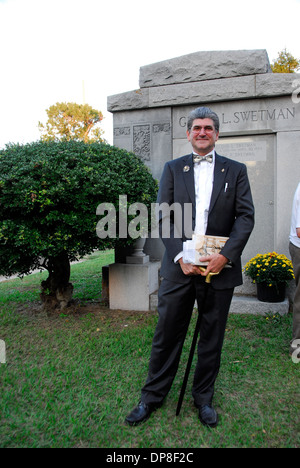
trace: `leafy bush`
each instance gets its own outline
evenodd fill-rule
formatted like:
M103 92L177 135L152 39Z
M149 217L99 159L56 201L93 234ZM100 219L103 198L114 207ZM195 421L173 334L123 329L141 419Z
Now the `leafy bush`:
M91 253L93 249L113 248L118 239L99 239L96 234L97 217L96 210L99 203L113 203L118 211L119 195L128 195L128 205L136 202L143 203L148 207L156 199L157 185L149 171L139 158L133 154L109 145L96 143L90 144L71 140L60 142L38 142L25 145L8 145L5 150L0 151L0 274L9 276L13 274L23 275L40 266L42 257L44 267L48 269L51 278L44 287L53 295L57 288L66 288L69 280L69 262Z

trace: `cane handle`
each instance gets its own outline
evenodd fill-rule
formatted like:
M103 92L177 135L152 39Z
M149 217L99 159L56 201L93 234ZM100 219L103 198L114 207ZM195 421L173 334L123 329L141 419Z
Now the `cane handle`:
M219 274L218 272L216 273L210 272L206 277L206 283L211 283L211 280L212 276L218 275ZM206 270L207 269L203 267L199 267L202 272L205 272Z

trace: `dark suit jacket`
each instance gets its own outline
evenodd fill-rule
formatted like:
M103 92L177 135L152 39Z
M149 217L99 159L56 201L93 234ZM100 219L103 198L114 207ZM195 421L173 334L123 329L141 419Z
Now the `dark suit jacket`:
M232 268L224 268L220 275L212 277L212 286L216 289L222 289L233 288L242 284L241 254L254 227L254 209L249 181L245 165L216 154L213 189L208 216L208 222L206 234L230 237L221 253L232 262ZM180 224L184 225L184 204L190 204L192 220L192 231L195 227L196 210L193 155L191 154L166 163L160 184L157 204L167 203L169 206L176 202L182 206L182 217L179 221L172 212L168 219L164 219L164 215L160 212L159 221L161 238L166 248L161 270L161 276L171 281L179 283L187 283L192 279L184 275L179 264L174 264L174 259L183 249L183 242L191 238L192 233L183 232L180 238L176 237L180 228ZM163 233L162 226L165 221L170 222L171 230L170 238Z

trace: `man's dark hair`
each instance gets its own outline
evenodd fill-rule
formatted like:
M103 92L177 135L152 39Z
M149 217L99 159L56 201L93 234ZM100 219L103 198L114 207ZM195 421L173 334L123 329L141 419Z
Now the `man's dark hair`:
M188 116L187 125L187 129L190 133L193 123L193 121L197 119L202 119L209 118L213 121L215 129L218 133L220 126L220 124L218 115L209 108L205 107L200 107L193 110Z

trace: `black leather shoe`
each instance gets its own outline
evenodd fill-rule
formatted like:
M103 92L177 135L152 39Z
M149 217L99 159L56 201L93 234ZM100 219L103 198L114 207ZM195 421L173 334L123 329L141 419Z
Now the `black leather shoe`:
M125 419L125 422L130 425L133 426L140 424L148 419L153 411L154 411L156 407L148 405L142 402L139 402L139 403L133 410Z
M202 424L209 427L213 428L217 426L218 422L218 416L215 410L212 406L208 405L203 405L199 407L199 418Z

